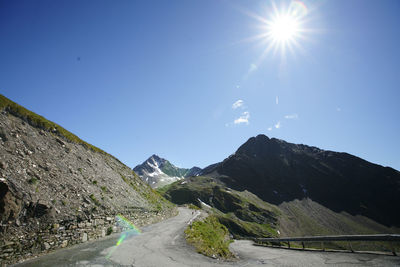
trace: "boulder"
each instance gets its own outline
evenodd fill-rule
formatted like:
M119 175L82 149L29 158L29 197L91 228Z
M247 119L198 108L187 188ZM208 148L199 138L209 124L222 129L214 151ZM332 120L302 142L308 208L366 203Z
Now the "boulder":
M16 219L19 214L21 210L22 201L18 198L15 195L10 189L10 187L6 179L2 178L0 178L0 221L3 222L11 221Z

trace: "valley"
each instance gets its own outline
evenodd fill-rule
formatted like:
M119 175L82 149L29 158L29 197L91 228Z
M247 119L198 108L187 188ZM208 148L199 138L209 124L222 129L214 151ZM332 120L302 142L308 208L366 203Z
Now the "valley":
M397 211L400 200L400 173L394 169L377 165L349 154L323 150L315 147L293 144L263 135L252 137L230 156L203 169L197 167L181 168L154 154L141 164L132 169L102 150L87 143L58 125L30 111L0 95L0 176L1 241L0 246L2 264L9 264L62 249L59 253L69 259L70 255L65 248L96 240L131 228L158 229L149 234L149 239L159 235L160 254L165 255L173 254L171 245L165 245L178 239L186 252L177 256L183 265L189 252L194 255L193 248L186 244L184 231L188 226L187 222L196 224L203 233L186 230L186 238L198 247L198 252L219 259L229 265L238 260L235 253L241 258L252 250L262 250L240 240L263 237L308 236L322 235L400 233L400 218ZM219 226L225 234L220 242L231 242L231 252L226 251L219 255L212 254L214 244L208 230ZM126 251L120 255L116 252L113 263L140 262L139 257L131 258ZM110 249L110 238L100 242L97 253L103 254ZM388 250L385 245L373 243L363 247L364 250ZM194 214L181 206L191 205L202 216L189 218ZM144 233L125 242L146 242ZM341 250L342 245L332 241L326 246ZM198 254L199 264L204 261L215 262ZM162 225L171 229L164 229L167 236L160 233ZM199 234L203 240L201 246L196 239ZM178 218L176 205L180 206ZM164 261L162 257L155 260ZM177 260L172 256L172 262Z

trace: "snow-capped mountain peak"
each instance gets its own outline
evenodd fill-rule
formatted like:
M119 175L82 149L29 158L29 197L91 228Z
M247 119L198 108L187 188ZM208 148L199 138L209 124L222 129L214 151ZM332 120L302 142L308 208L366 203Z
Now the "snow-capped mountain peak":
M167 160L162 158L155 154L154 154L141 164L136 166L133 170L140 176L142 180L147 182L151 186L154 188L163 186L185 178L187 177L196 176L201 172L201 169L197 167L194 167L190 169L176 167Z

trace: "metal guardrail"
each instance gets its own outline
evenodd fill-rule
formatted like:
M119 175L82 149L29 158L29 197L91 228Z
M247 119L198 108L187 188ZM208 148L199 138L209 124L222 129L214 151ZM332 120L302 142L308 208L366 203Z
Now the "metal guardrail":
M376 234L374 235L347 235L325 236L314 236L296 237L274 238L254 238L253 240L258 243L277 242L286 242L290 249L290 242L301 242L303 249L305 249L304 242L321 242L322 250L325 250L324 242L333 241L347 241L349 245L350 251L354 252L350 242L353 241L377 241L390 242L391 248L393 255L397 255L394 247L392 242L400 241L400 234Z

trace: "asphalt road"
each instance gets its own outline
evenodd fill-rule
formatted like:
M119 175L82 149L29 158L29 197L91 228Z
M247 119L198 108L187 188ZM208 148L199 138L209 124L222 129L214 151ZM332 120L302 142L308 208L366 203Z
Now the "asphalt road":
M159 223L144 228L140 235L128 237L117 247L116 244L121 235L114 235L107 239L85 243L65 249L16 265L17 266L138 266L142 267L153 266L171 267L188 266L306 266L400 266L400 257L379 255L348 253L301 251L253 246L251 241L236 241L231 244L231 249L239 256L239 260L231 262L225 262L209 258L197 253L191 246L187 245L184 239L183 232L189 221L197 214L192 214L191 210L184 208L179 208L179 215Z

